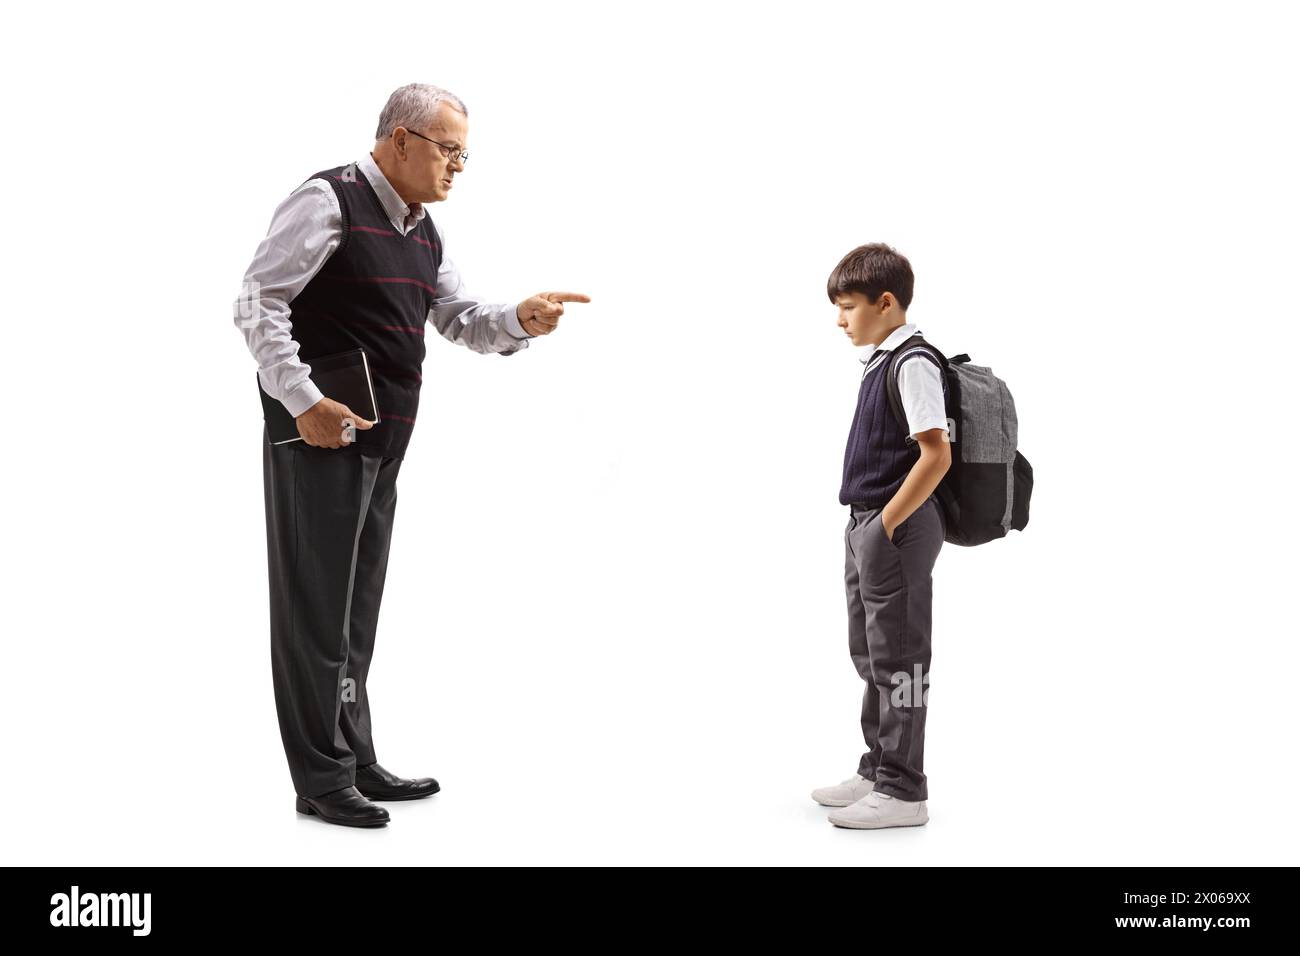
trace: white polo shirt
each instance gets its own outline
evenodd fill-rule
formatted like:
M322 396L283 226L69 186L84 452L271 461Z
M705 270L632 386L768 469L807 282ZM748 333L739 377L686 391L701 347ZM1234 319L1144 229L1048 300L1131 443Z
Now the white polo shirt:
M922 432L937 428L943 428L945 438L950 439L942 383L938 367L930 360L922 358L907 361L899 368L898 379L900 399L909 430L909 437L914 438ZM884 365L889 355L918 331L915 323L906 323L890 333L879 346L867 345L859 358L866 366L863 373L863 378Z

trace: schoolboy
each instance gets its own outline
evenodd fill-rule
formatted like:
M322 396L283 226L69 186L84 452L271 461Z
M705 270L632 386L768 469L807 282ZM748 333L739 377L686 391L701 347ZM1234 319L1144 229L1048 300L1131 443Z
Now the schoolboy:
M827 295L838 308L838 324L853 345L865 347L861 359L865 367L845 454L840 503L851 508L845 535L845 577L851 657L865 683L860 723L867 748L854 775L839 784L812 791L814 801L834 809L827 818L835 826L858 829L924 825L927 821L927 779L922 767L931 646L932 569L944 540L943 516L934 493L951 462L944 378L936 356L911 338L920 333L905 315L913 296L914 275L908 260L886 244L869 244L853 249L828 277ZM885 386L891 358L899 351L896 369L905 429L892 409Z

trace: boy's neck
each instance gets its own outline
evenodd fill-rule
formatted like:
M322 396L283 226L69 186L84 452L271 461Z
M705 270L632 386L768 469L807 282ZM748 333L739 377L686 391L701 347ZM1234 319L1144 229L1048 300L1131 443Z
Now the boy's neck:
M876 329L870 330L866 337L869 344L878 347L897 329L908 323L905 314L900 318L893 321L888 325L883 325Z

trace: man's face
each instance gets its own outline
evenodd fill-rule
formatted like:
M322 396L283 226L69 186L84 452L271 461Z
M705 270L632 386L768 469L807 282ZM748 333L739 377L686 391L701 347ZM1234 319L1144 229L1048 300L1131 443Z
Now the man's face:
M899 314L891 293L883 292L873 305L863 293L850 292L837 295L838 325L855 346L879 345L894 324L894 317Z
M415 195L407 199L427 203L446 200L449 196L454 175L464 168L459 159L453 164L448 155L453 149L467 149L467 117L445 102L440 104L434 122L426 128L414 130L436 143L409 134L405 136L406 156L404 175L407 186ZM445 149L440 144L450 148Z

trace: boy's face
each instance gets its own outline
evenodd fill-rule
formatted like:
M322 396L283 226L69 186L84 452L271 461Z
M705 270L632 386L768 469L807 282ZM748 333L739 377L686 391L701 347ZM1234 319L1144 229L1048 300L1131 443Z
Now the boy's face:
M883 292L873 305L864 294L855 292L838 294L836 301L838 312L838 325L855 346L879 345L893 329L903 324L906 316L890 292Z

